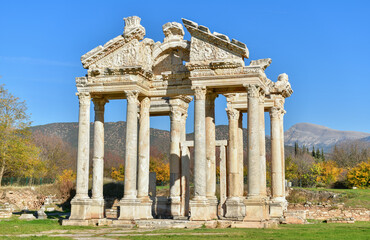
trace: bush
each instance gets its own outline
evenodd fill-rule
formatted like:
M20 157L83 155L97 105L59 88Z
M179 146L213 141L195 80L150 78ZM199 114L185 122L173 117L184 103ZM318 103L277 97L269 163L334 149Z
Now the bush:
M360 163L355 167L349 170L347 174L347 180L350 186L355 187L362 188L366 188L370 187L370 161L366 162L362 162Z
M71 192L74 188L74 182L76 178L76 175L73 170L69 169L64 169L66 170L63 170L62 174L58 176L57 181L58 186L61 193L62 200L63 199L65 200L71 197Z

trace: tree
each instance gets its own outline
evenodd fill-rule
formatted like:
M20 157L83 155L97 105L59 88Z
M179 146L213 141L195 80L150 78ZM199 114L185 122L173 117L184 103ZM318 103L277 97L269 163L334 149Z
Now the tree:
M25 176L34 176L40 173L37 168L42 167L38 158L38 148L33 145L31 141L31 133L29 129L30 124L29 117L26 113L26 107L25 102L21 102L18 98L9 93L7 89L4 88L4 85L0 85L0 186L4 174L9 173Z
M76 150L74 149L67 143L57 136L47 135L44 134L39 131L35 131L32 135L32 139L34 144L41 150L39 156L40 160L46 168L44 174L48 177L53 178L65 169L75 169Z

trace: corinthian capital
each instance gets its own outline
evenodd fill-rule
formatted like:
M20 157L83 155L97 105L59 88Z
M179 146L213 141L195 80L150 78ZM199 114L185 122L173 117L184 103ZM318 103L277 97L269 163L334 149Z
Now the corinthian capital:
M171 108L170 117L171 121L181 121L183 113L183 112L176 108Z
M280 108L274 107L272 107L270 111L270 118L279 118L280 114L281 113Z
M260 95L260 87L258 85L248 84L243 86L247 88L248 99L249 98L258 98Z
M192 87L192 89L194 92L195 100L205 100L206 94L206 87L200 86L194 86L196 87Z
M130 90L128 91L124 91L125 94L128 102L134 102L139 103L138 100L139 91L134 90Z
M149 109L150 107L150 98L148 97L146 97L142 99L140 103L140 108L143 109Z
M90 94L88 93L82 93L80 92L76 94L78 96L79 100L79 104L82 105L86 105L90 104L91 98Z
M228 117L229 121L232 120L238 120L239 118L239 114L240 114L239 110L237 110L231 107L227 107L229 108L226 108L226 110Z
M94 111L96 112L100 111L104 111L105 107L105 104L109 101L105 98L93 98L94 107Z

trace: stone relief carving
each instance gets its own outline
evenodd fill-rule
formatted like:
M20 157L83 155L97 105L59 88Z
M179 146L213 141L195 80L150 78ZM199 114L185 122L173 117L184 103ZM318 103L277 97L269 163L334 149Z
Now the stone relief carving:
M132 16L130 17L124 18L125 24L123 36L124 36L126 42L130 41L133 39L141 40L144 38L145 34L145 28L140 24L141 18L136 16Z
M266 59L253 60L250 62L250 66L259 66L264 70L271 64L272 60L270 58L266 58Z
M216 46L204 41L199 39L195 37L192 37L191 43L190 58L190 62L195 61L219 60L228 59L233 59L240 60L240 57Z

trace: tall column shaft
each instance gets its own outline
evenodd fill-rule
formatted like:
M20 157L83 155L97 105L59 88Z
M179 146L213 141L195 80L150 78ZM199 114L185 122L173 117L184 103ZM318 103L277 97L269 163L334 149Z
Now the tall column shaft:
M244 167L244 152L243 133L243 123L242 125L243 120L243 116L242 112L240 112L238 122L238 160L239 180L238 180L240 184L239 185L238 195L239 197L243 197L244 193L244 173L243 175Z
M194 102L194 155L194 200L206 199L206 173L207 175L206 166L206 141L205 118L205 102L206 88L196 87L194 90L195 101Z
M238 153L239 145L239 135L238 131L239 119L239 111L235 109L231 108L226 108L227 112L229 121L229 136L228 153L227 166L228 188L228 198L234 198L239 196L240 188L239 165Z
M208 93L206 96L206 119L205 117L206 125L206 148L207 170L207 198L211 199L212 198L216 198L215 193L216 195L216 145L215 140L216 142L215 125L215 106L214 102L217 95L213 93Z
M94 135L93 170L92 194L92 199L96 199L101 200L103 199L103 186L104 164L104 107L107 99L101 98L93 99L94 105L95 114L94 129Z
M150 98L146 97L141 100L140 106L139 135L139 151L138 156L139 154L138 163L138 189L137 198L148 198L149 188L149 172L150 150L150 112L149 114L150 106Z
M281 154L282 172L282 179L283 183L282 184L283 190L282 188L283 196L284 198L286 194L285 191L285 159L284 142L284 131L283 120L285 112L286 111L282 109L279 117L280 121L280 128L281 146Z
M77 169L76 192L75 199L89 199L88 193L89 173L89 150L90 146L89 142L90 138L90 104L91 98L88 93L78 93L79 101L79 119L78 142Z
M279 117L280 109L274 107L270 110L271 132L271 146L272 164L271 168L272 174L272 185L271 183L272 191L272 198L279 201L283 196L282 186L283 182L282 166L281 143L281 136L280 138L281 131L281 127Z
M126 132L126 143L125 166L124 191L124 199L136 199L136 188L137 166L137 142L138 108L138 91L125 91L127 98L127 109Z
M248 198L260 198L260 175L262 174L261 170L259 145L260 147L259 138L260 133L259 130L259 88L253 85L249 85L248 88Z
M181 189L180 180L181 176L180 167L181 167L180 162L180 142L182 131L183 133L182 126L181 118L183 113L178 109L171 108L170 123L171 124L170 129L170 195L171 199L176 198L179 202L180 198Z
M260 195L264 197L268 196L267 195L266 188L266 158L265 133L265 123L264 104L264 100L265 96L261 94L259 101L259 122L260 120L259 126L260 136L259 143L260 157L261 171L260 180L261 184L260 189Z

